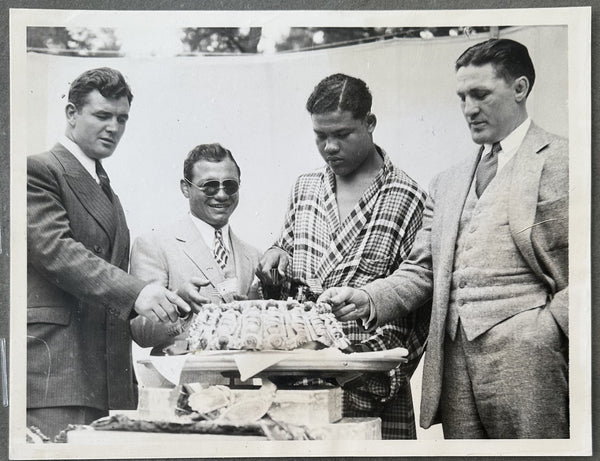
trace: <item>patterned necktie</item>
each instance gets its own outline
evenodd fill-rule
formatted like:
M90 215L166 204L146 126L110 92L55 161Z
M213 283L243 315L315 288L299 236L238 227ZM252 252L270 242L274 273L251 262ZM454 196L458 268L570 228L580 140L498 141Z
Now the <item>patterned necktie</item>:
M113 194L108 176L102 165L100 161L96 159L95 162L96 169L96 173L99 179L99 183L103 191L108 198L112 203L113 199Z
M227 266L228 254L223 241L222 230L220 229L215 229L214 250L214 257L222 269L225 270L226 266Z
M497 142L492 145L492 149L489 153L482 157L477 168L476 175L476 191L478 199L482 195L484 191L496 174L498 166L498 154L501 150L500 142Z

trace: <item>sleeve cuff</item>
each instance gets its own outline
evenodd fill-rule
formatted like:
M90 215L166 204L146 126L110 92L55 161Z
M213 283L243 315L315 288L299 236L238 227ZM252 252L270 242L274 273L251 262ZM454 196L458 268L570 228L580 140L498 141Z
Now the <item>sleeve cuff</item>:
M371 297L366 290L360 290L366 293L369 299L369 313L360 319L364 329L367 330L371 330L375 328L377 321L377 317L373 302Z

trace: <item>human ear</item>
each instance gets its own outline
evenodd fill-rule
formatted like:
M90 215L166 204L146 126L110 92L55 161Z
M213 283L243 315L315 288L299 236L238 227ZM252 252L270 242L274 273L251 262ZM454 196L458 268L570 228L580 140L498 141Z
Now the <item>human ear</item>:
M65 110L65 114L69 125L73 125L74 121L75 115L78 111L76 107L73 103L70 102L66 105Z
M365 120L366 125L369 133L372 133L376 127L377 121L375 114L374 114L370 112L366 115Z
M189 186L185 180L181 178L180 183L180 189L185 198L189 199Z
M519 103L523 101L527 98L528 92L530 86L527 77L522 76L514 80L513 86L515 93L515 100Z

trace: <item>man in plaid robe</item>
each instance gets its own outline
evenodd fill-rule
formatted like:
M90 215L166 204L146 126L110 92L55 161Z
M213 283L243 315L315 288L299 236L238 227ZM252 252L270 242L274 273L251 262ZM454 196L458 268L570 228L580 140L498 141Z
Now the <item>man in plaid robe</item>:
M313 293L319 294L328 287L339 286L359 287L371 281L391 274L409 254L416 232L420 228L426 195L412 179L393 165L384 151L374 144L372 136L377 118L370 112L372 97L364 81L342 74L333 74L319 83L308 100L307 109L311 114L318 149L327 164L324 168L300 176L294 186L281 235L274 245L263 255L257 275L266 283L273 283L270 270L277 267L279 274L306 284ZM368 373L344 385L344 416L359 417L375 416L382 418L382 435L384 439L415 439L416 435L410 380L424 350L429 324L429 309L421 309L417 315L384 325L372 333L365 332L355 321L344 322L343 326L356 351L382 350L403 347L409 350L408 362L387 373Z

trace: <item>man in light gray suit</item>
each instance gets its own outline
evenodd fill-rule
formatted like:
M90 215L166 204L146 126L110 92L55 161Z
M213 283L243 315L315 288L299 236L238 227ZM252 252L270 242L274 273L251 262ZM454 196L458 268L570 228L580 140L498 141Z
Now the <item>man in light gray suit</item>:
M178 221L136 239L132 248L130 273L145 281L157 283L180 294L196 312L207 302L220 303L242 298L258 298L258 284L254 276L261 254L259 250L245 243L234 234L229 225L229 219L239 203L240 169L230 151L217 144L203 144L195 147L188 155L185 161L180 186L182 193L189 203L189 213ZM132 321L132 337L141 347L153 347L152 354L163 355L166 348L176 345L180 339L184 346L188 327L193 316L189 315L174 323L159 323L138 317Z
M456 62L457 93L474 141L481 146L475 157L440 174L433 180L424 215L424 222L408 259L388 278L375 281L359 289L332 288L320 298L333 304L337 317L343 320L362 319L368 329L414 311L431 298L433 306L428 344L424 367L421 424L425 428L441 420L445 438L569 438L568 359L568 142L543 130L528 118L526 101L535 81L535 72L526 47L512 40L492 39L467 49Z

